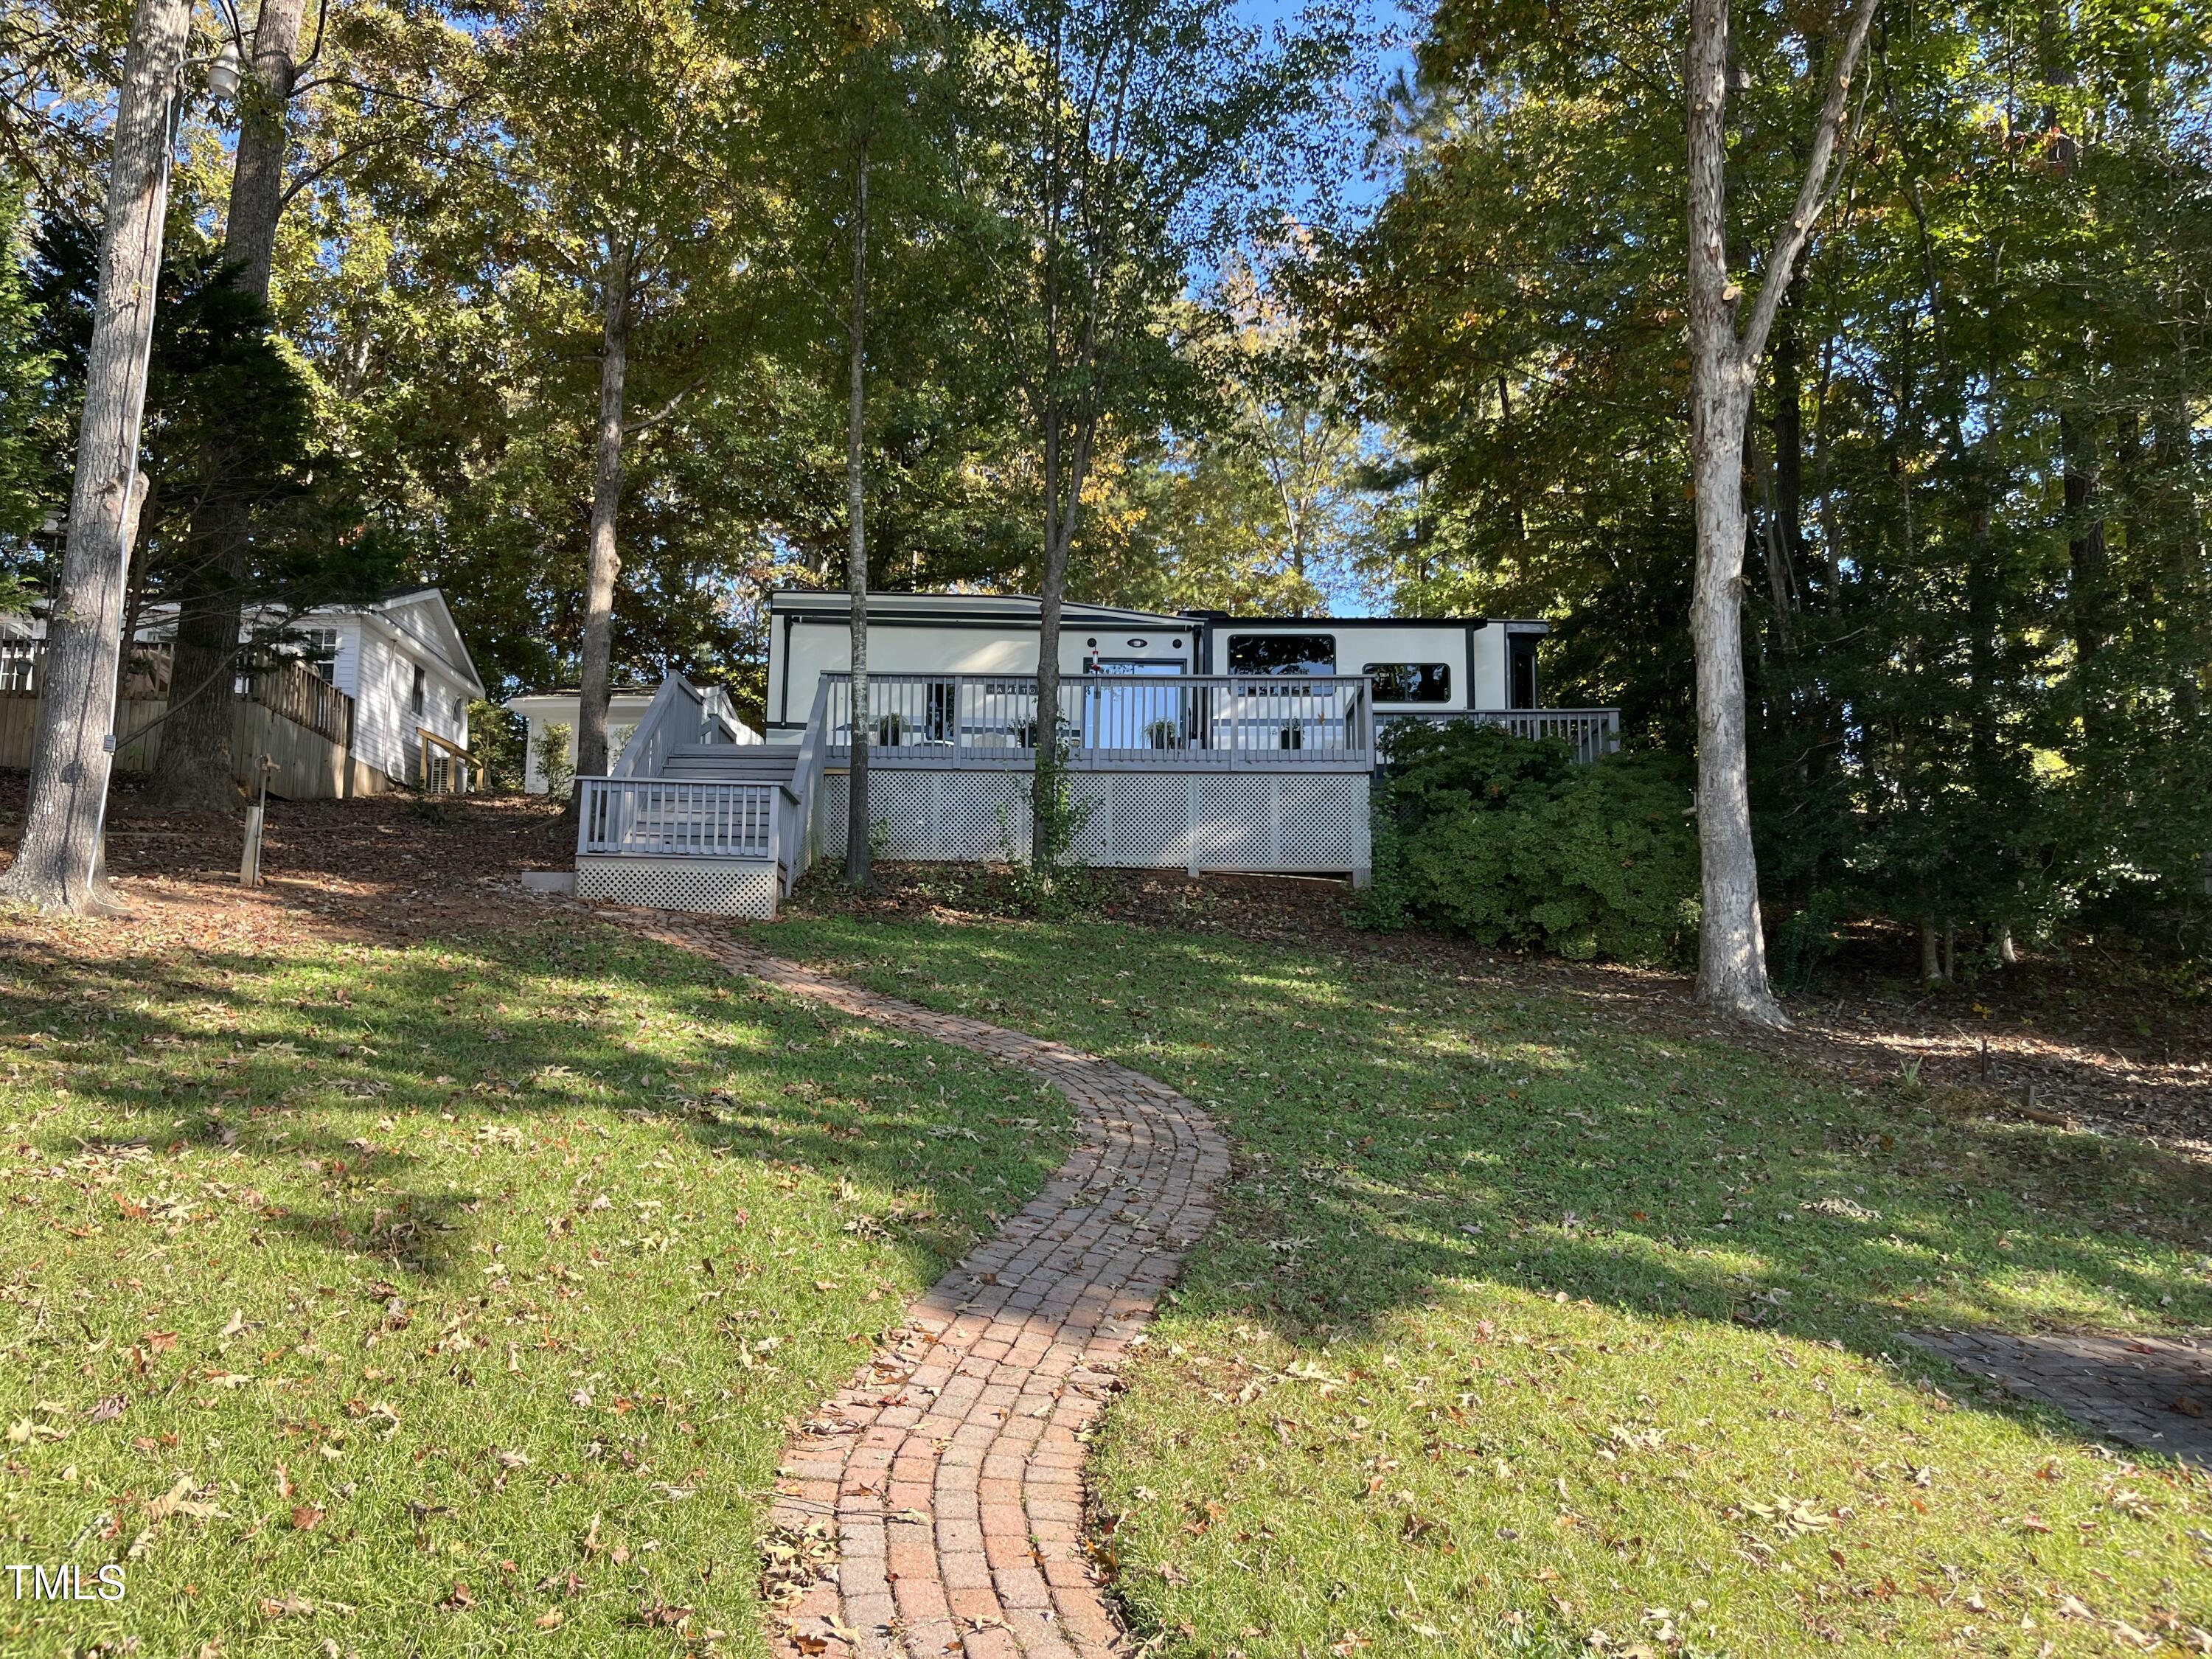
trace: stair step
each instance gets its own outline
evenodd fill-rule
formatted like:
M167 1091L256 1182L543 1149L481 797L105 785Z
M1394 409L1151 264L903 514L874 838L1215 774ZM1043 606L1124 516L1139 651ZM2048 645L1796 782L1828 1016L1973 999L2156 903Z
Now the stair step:
M788 781L793 775L797 757L796 745L743 744L680 745L670 750L660 775L672 779L724 780L753 781Z

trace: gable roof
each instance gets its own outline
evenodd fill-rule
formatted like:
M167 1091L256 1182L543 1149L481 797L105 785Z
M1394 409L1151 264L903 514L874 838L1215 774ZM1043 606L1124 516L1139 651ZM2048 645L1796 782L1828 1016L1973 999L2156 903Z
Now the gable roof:
M487 690L439 586L417 586L392 589L370 601L331 603L301 612L301 619L323 616L356 614L374 617L396 635L434 658L458 677L478 699L487 696Z

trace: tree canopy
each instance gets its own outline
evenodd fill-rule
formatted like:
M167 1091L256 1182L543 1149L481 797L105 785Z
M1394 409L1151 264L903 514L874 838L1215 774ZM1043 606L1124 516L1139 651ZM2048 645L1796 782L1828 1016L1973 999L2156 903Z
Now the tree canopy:
M854 169L868 167L862 465L868 573L878 586L1039 589L1151 606L1540 615L1553 700L1621 708L1637 744L1687 756L1694 744L1683 67L1690 15L1677 0L1439 0L1388 95L1368 96L1380 37L1326 7L1263 28L1218 0L901 0L866 7L681 0L335 0L306 16L268 303L235 288L222 237L240 109L186 100L151 382L141 602L189 583L198 507L218 493L252 519L254 597L281 607L401 579L441 585L489 678L511 690L574 683L583 653L611 261L621 253L627 332L609 653L617 679L674 668L748 692L758 681L766 587L844 581ZM1958 1L1880 11L1843 128L1841 183L1763 342L1741 460L1753 805L1763 875L1792 972L1847 915L1882 915L2000 953L2015 936L2098 918L2196 938L2212 833L2212 580L2207 544L2212 27L2177 0ZM51 585L82 370L104 130L124 44L118 10L85 0L31 0L0 27L0 568L11 592ZM1731 280L1751 288L1802 172L1824 59L1844 15L1749 0L1731 9L1726 77Z

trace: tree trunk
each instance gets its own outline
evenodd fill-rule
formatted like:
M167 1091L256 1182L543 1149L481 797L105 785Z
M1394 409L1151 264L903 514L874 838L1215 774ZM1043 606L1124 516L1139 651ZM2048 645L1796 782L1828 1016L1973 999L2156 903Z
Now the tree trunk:
M2069 613L2076 658L2075 679L2085 736L2094 742L2102 735L2106 722L2098 659L2111 637L2110 562L2102 509L2101 471L2095 434L2089 416L2068 410L2060 416L2064 501L2068 520L2069 567Z
M850 884L865 889L872 881L872 831L869 782L869 754L872 734L868 676L868 563L865 535L864 441L868 157L865 140L856 146L856 172L848 337L848 410L847 457L848 535L848 586L850 595L851 726L846 876Z
M2186 405L2176 400L2161 404L2154 425L2154 453L2166 556L2164 574L2169 599L2166 605L2174 644L2169 661L2177 710L2185 720L2193 720L2201 711L2200 678L2209 665L2202 610L2189 603L2189 596L2204 570L2204 527L2194 492L2187 487L2188 465L2193 439Z
M114 744L117 676L149 346L154 320L167 195L171 98L184 58L191 11L185 0L137 0L126 53L109 167L100 273L63 566L53 601L42 672L45 693L33 744L23 834L0 893L43 908L94 915L113 908L101 870L100 843Z
M1725 133L1723 112L1728 46L1727 0L1693 0L1688 65L1691 400L1691 447L1695 489L1697 543L1691 624L1697 661L1698 805L1703 898L1698 998L1734 1017L1767 1025L1786 1023L1768 985L1749 806L1741 592L1746 534L1741 458L1753 376L1735 325L1736 293L1729 281L1725 249ZM1769 270L1766 281L1786 280L1786 274Z
M1686 63L1691 452L1696 496L1697 548L1690 627L1697 660L1698 815L1703 891L1698 995L1713 1006L1750 1023L1787 1024L1769 987L1749 807L1741 596L1746 532L1741 458L1755 368L1808 239L1832 189L1832 161L1846 111L1850 83L1879 0L1855 0L1843 38L1832 51L1825 94L1795 203L1767 257L1756 302L1741 335L1727 257L1725 98L1729 68L1729 0L1692 0Z
M1039 635L1035 729L1035 771L1031 798L1030 856L1033 864L1057 859L1055 839L1061 775L1059 725L1061 684L1060 643L1068 552L1060 502L1058 411L1052 416L1056 428L1048 436L1044 563L1040 582ZM1072 501L1066 513L1073 514Z
M198 562L180 603L171 677L171 696L150 787L152 799L168 805L228 811L237 804L231 743L235 717L235 679L252 554L252 509L234 481L237 459L221 443L209 458L210 487L194 517L192 544ZM234 178L225 228L225 255L238 268L237 286L264 303L269 300L288 147L287 111L296 78L296 56L305 0L263 0L252 34L251 72L242 82Z
M608 764L607 713L611 691L612 613L621 563L617 546L617 518L623 479L624 399L634 254L627 240L611 235L603 290L603 332L595 450L595 483L589 530L587 583L582 639L576 767L579 776L605 775Z
M1918 921L1923 983L1930 986L1940 984L1943 979L1939 933L1933 915L1923 914Z

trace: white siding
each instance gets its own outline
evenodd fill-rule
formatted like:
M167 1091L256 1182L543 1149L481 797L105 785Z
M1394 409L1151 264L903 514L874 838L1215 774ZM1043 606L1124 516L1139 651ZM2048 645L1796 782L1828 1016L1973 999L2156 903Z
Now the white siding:
M985 626L879 625L871 621L868 647L872 672L1032 675L1037 671L1038 633L1035 626L1015 622ZM850 667L850 627L842 618L833 623L794 620L787 627L788 665L776 659L769 664L773 718L800 725L811 714L819 676ZM1193 633L1123 623L1111 626L1075 618L1065 622L1060 641L1062 674L1081 674L1086 658L1181 662L1188 672L1193 658ZM771 640L772 647L787 635L781 622Z
M337 635L337 653L331 665L331 684L338 690L350 696L357 696L362 625L357 617L334 619L330 624Z
M395 659L386 641L372 629L363 628L358 634L352 692L356 698L354 748L355 758L398 778L406 776L395 701L389 683Z
M544 730L548 725L561 724L568 726L567 757L573 766L576 751L575 728L578 698L572 695L563 697L550 694L538 694L511 701L506 707L524 718L528 731L524 788L527 793L546 793L547 784L539 765ZM622 748L652 702L652 696L620 692L611 698L609 710L610 764L619 758Z
M457 719L453 702L467 697L469 691L435 659L418 652L412 641L392 641L373 626L359 629L356 678L356 756L399 780L416 781L420 769L419 728L425 728L465 748L467 736L465 711ZM424 670L423 708L418 715L413 706L414 675L418 664Z

